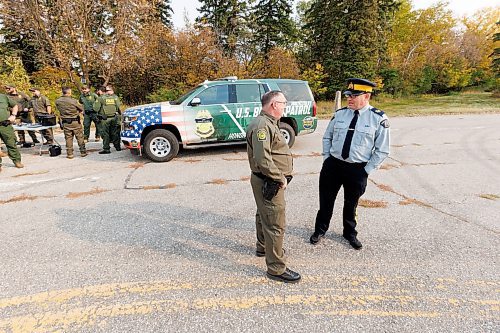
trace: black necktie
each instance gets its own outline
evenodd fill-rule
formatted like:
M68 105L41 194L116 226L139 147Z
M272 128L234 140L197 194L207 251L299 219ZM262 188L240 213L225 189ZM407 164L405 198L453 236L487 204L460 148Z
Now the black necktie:
M344 143L342 150L342 154L341 155L343 159L347 159L349 156L350 148L357 121L359 116L359 111L355 109L353 118L349 126L349 127Z

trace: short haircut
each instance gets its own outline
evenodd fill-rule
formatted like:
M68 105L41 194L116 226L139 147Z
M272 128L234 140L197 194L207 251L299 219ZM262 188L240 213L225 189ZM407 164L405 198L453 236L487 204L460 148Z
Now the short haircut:
M105 92L106 88L104 86L100 86L96 89L99 91Z
M68 94L69 91L70 93L71 89L72 88L65 86L63 87L62 88L62 92L64 95Z
M82 89L89 89L89 86L85 85L84 86L83 84Z
M264 94L261 99L262 106L268 105L275 97L281 94L283 94L283 92L278 90L273 90Z

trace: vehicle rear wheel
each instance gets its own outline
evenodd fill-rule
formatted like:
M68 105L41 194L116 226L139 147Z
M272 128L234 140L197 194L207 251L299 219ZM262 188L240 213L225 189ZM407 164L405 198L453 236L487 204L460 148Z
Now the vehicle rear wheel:
M146 157L153 161L158 162L165 162L169 161L175 157L178 153L179 149L179 143L175 135L171 132L167 130L163 129L155 129L149 133L146 137L145 142L143 147Z
M287 143L290 148L292 147L295 141L295 132L291 126L289 124L281 122L279 126L281 132Z

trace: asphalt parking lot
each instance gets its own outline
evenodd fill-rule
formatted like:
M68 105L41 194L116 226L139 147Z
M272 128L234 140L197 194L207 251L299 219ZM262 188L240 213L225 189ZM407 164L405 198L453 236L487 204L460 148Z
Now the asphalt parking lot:
M98 156L101 143L88 143L91 154L85 158L65 159L65 153L58 157L40 156L31 148L22 150L25 169L17 169L5 157L0 178L0 332L406 332L500 332L500 114L399 118L391 119L392 139L390 156L381 169L373 173L358 211L359 237L365 247L360 251L353 250L341 236L341 205L336 206L331 230L319 245L313 246L308 243L318 205L318 179L321 166L321 138L327 123L321 120L315 134L298 137L293 148L295 177L287 190L287 227L285 242L289 267L302 273L303 280L294 286L265 279L265 259L255 257L254 210L245 145L184 151L172 162L157 164L124 151ZM64 142L60 132L56 139Z

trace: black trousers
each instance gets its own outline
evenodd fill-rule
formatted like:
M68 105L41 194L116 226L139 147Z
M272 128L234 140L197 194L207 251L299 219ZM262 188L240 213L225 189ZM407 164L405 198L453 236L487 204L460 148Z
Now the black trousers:
M356 210L359 199L364 193L366 188L368 175L364 169L365 163L349 163L330 156L324 162L320 173L319 184L319 193L320 207L316 217L315 228L315 233L324 234L329 228L330 222L333 212L334 204L339 190L343 185L344 191L343 222L343 234L347 239L351 239L357 235L356 226Z

